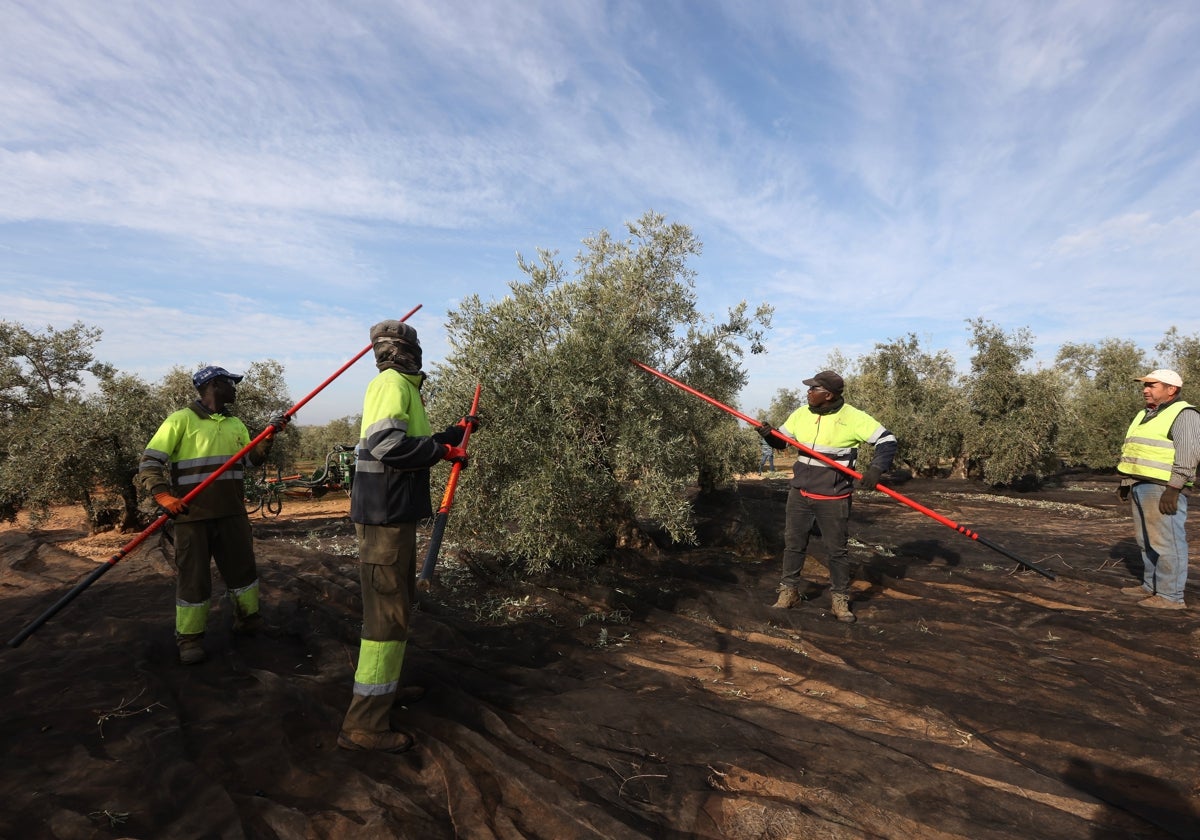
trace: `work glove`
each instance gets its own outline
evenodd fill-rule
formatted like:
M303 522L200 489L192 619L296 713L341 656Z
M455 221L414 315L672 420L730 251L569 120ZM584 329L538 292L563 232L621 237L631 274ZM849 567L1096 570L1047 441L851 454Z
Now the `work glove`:
M1180 492L1179 488L1168 486L1164 490L1159 500L1158 507L1160 513L1164 515L1173 515L1177 512L1178 506L1178 499Z
M468 414L461 418L455 425L470 429L473 434L480 427L480 420L478 416Z
M1124 502L1128 501L1130 494L1131 486L1127 484L1120 484L1117 489L1117 494L1120 502Z
M433 439L437 442L442 444L456 447L461 445L465 432L465 427L457 423L447 427L444 431L433 434Z
M181 499L168 492L165 491L154 494L154 501L171 516L177 516L188 512L188 505Z
M270 420L270 425L274 425L276 433L283 431L287 426L291 418L285 414L274 417Z
M860 490L875 490L882 475L883 471L878 467L872 465L865 470L860 481Z
M445 460L461 464L464 470L467 466L469 457L466 449L456 445L446 445L443 457Z
M768 423L764 422L754 428L763 438L769 446L776 450L785 450L788 444L772 433L776 430Z

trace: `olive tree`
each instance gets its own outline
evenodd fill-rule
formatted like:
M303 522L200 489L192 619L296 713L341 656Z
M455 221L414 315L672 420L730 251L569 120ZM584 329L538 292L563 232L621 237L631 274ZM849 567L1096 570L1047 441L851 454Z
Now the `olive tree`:
M855 405L867 411L897 436L900 445L898 460L919 476L936 476L951 465L962 451L970 414L953 357L946 350L930 353L923 350L916 334L910 334L905 337L876 344L873 352L860 358L856 367L859 372L847 379L847 389Z
M100 377L112 376L113 370L95 359L92 350L102 331L77 322L62 330L50 326L38 333L20 324L4 321L0 324L0 511L0 518L11 520L25 507L42 514L53 502L82 500L91 487L92 474L82 462L91 460L90 439L97 431L83 397L85 373Z
M360 434L361 415L350 415L345 417L334 419L321 426L296 426L299 438L297 458L321 462L338 446L355 446L358 442Z
M779 388L773 396L765 413L761 413L760 420L764 420L777 428L781 426L796 409L806 404L805 391L798 389Z
M1176 327L1172 326L1155 347L1155 351L1163 356L1163 365L1175 370L1183 378L1185 398L1194 404L1200 402L1200 370L1200 333L1189 336L1180 335Z
M1002 484L1029 477L1036 480L1057 468L1057 447L1063 379L1054 371L1028 371L1023 367L1033 355L1033 336L1026 327L1007 333L998 326L983 319L969 320L972 333L971 344L975 351L965 386L972 422L967 424L958 467L991 483Z
M463 477L454 528L469 541L538 570L593 559L607 548L634 538L647 522L663 529L673 540L686 541L695 536L686 486L715 487L754 458L752 444L738 433L736 419L633 366L633 359L663 371L728 404L744 385L743 346L760 353L762 330L769 327L771 308L762 305L752 314L744 302L718 321L697 311L690 258L700 253L701 244L689 228L650 212L627 226L629 237L621 240L604 231L584 241L571 274L552 252L540 251L537 261L517 260L526 280L511 282L508 295L491 303L471 296L449 315L447 328L452 353L433 371L437 387L429 406L436 427L466 412L477 381L482 384L481 429L471 440L471 464Z
M1069 464L1097 469L1113 468L1117 464L1127 427L1131 419L1143 404L1140 394L1140 384L1134 380L1149 370L1144 352L1129 340L1106 339L1100 342L1085 344L1068 343L1062 346L1056 355L1056 365L1068 379L1062 402L1062 429L1059 437L1061 454Z

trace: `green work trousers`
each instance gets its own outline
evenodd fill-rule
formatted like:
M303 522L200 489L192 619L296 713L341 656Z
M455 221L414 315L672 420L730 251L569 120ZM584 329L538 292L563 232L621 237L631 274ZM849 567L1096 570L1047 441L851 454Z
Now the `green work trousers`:
M177 570L176 605L176 632L181 635L203 634L212 594L212 579L210 561L214 562L240 614L248 615L258 611L257 573L250 522L247 516L241 515L189 522L175 522L174 527L175 558Z
M362 640L351 703L343 723L343 729L376 732L389 730L389 715L398 687L409 631L409 621L416 576L416 523L390 526L356 525L360 555L360 574L363 610Z

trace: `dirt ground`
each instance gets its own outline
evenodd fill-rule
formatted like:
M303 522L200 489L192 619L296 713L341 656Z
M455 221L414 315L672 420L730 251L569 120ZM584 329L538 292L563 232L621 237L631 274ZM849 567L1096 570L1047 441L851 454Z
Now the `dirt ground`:
M1200 832L1200 595L1189 585L1190 610L1164 614L1139 607L1117 590L1134 582L1139 563L1127 512L1117 508L1112 477L1075 476L1040 491L995 493L973 482L909 481L896 490L1058 575L1053 581L879 493L859 494L853 506L852 552L861 562L853 626L832 619L819 546L805 570L822 591L794 610L773 611L786 485L783 473L749 477L699 505L701 547L618 551L586 574L516 581L457 551L451 518L438 579L416 614L404 681L428 686L425 700L395 711L393 722L417 735L418 747L398 757L340 751L334 738L349 698L357 646L359 593L347 499L288 501L278 519L253 518L269 629L254 640L231 636L228 609L215 608L206 642L210 660L186 669L174 659L172 565L156 537L124 559L18 648L0 648L0 838L900 838L1197 838ZM86 536L81 514L68 510L34 530L25 522L0 530L0 635L8 641L132 535ZM1192 552L1200 545L1200 515L1192 515Z

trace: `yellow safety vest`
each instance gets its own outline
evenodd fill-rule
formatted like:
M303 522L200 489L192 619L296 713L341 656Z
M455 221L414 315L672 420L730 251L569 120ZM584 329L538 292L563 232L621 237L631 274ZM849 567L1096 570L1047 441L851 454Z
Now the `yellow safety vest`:
M1169 483L1174 462L1175 446L1169 435L1173 422L1183 410L1193 408L1190 404L1180 400L1169 405L1149 420L1143 421L1144 413L1135 416L1128 429L1117 470L1121 473L1162 483Z

